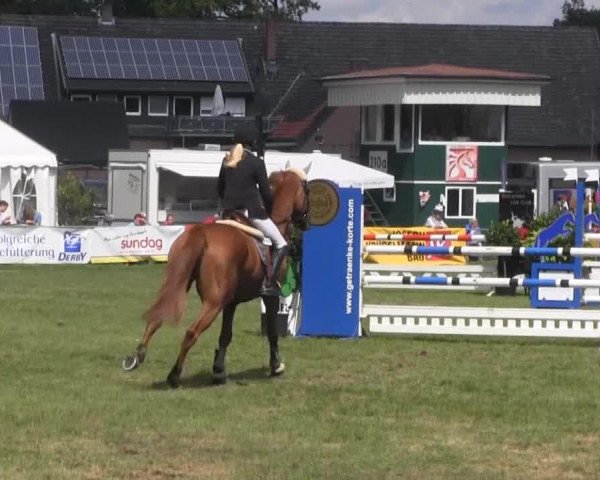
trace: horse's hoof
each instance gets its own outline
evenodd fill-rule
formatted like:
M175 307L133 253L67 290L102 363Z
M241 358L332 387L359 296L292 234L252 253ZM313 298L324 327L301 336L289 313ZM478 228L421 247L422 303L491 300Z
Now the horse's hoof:
M134 356L129 356L124 359L122 363L122 367L124 371L131 371L137 368L140 364L136 355L132 355Z
M179 387L180 385L180 371L179 371L175 368L173 368L169 374L167 378L167 382L170 387L174 389Z
M225 371L219 372L214 372L213 370L212 375L212 379L214 384L222 385L226 383L228 379Z
M271 366L271 376L275 377L283 374L285 370L285 364L282 362L277 365L273 366Z

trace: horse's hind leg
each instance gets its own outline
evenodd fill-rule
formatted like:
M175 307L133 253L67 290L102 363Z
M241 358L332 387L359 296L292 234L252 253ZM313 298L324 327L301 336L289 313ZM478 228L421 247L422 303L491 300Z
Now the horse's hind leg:
M161 326L161 322L155 321L147 324L142 342L137 347L132 356L126 357L122 364L122 366L125 371L129 371L133 370L143 363L145 359L146 353L150 340L154 334Z
M196 322L187 330L182 343L179 355L175 364L171 370L167 378L167 382L171 387L175 388L179 386L182 369L186 356L190 349L196 342L201 333L203 332L212 324L222 307L221 305L212 303L205 301L202 306L200 313Z
M285 369L285 364L281 360L279 355L278 346L277 317L279 306L279 297L263 297L263 301L265 305L267 325L267 333L270 349L270 370L271 376L277 376L283 374Z
M225 363L226 351L232 339L232 328L233 320L237 304L233 303L226 306L223 312L223 318L221 331L219 339L219 348L215 350L215 354L212 371L213 380L217 383L225 383L227 377L225 369Z

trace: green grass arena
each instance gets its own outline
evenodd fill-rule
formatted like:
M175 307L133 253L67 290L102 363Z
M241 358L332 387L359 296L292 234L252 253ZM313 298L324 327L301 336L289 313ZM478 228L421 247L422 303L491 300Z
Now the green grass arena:
M2 301L0 309L0 429L0 479L8 479L458 479L594 479L600 470L600 341L537 340L497 338L368 336L355 340L283 338L279 348L287 368L283 378L268 378L268 343L260 334L260 317L258 300L239 307L226 365L231 379L226 386L212 386L209 373L220 327L220 318L190 351L183 373L181 389L170 390L164 381L177 355L185 330L200 306L195 291L190 292L185 321L178 327L164 327L154 337L145 363L136 371L123 373L120 361L136 347L144 328L140 317L159 287L164 265L0 266ZM484 293L405 291L365 291L365 303L526 307L527 297L486 297Z

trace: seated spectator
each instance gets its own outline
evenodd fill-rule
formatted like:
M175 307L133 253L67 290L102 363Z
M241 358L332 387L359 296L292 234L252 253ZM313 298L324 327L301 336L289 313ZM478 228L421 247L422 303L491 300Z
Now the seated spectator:
M481 231L478 220L477 218L473 218L469 220L469 221L465 226L466 232L467 234L476 235L480 235ZM482 243L478 241L472 241L472 240L467 243L467 245L479 246L483 244Z
M146 221L146 217L145 213L141 212L134 215L133 221L128 225L133 226L144 226L148 223Z
M19 223L22 224L32 226L40 225L41 221L41 214L33 208L30 203L26 203L23 208L22 214Z
M9 203L3 200L0 200L0 225L9 225L15 223L12 216L11 216L9 210L8 212Z
M440 203L434 207L432 214L427 219L425 223L425 227L432 228L448 228L447 224L443 221L444 208Z

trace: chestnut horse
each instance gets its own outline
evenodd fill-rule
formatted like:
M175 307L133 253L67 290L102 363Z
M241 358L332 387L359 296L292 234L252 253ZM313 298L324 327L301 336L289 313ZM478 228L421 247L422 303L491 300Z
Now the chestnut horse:
M213 365L213 378L219 382L225 382L225 354L232 337L232 324L237 304L258 298L264 275L264 268L254 239L239 229L225 224L194 225L177 238L170 250L162 284L157 298L144 315L147 323L144 335L134 354L123 361L124 370L133 370L144 361L149 342L155 332L165 323L177 324L184 313L187 292L195 281L197 291L202 301L202 307L196 320L186 331L177 360L167 377L168 384L175 388L179 386L182 369L187 353L205 330L209 328L219 313L223 311L222 327ZM269 178L273 196L272 220L285 237L292 222L304 231L308 227L309 203L306 176L310 165L304 170L289 169L272 173ZM285 367L279 358L276 321L279 304L279 297L264 297L267 319L267 333L270 349L270 369L272 377L282 374ZM286 265L285 261L280 271L285 273Z

